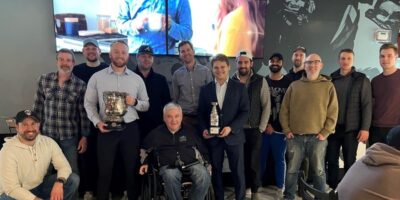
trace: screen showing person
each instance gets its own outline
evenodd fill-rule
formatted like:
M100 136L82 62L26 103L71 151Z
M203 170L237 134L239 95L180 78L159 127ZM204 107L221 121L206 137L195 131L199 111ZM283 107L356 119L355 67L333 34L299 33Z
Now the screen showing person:
M196 0L144 0L140 1L130 0L87 0L82 2L77 0L64 1L60 0L53 0L54 10L54 19L57 50L64 48L72 49L76 52L82 51L83 40L88 37L96 39L102 52L109 52L109 45L116 40L123 40L129 44L130 53L136 53L141 45L148 45L152 47L155 55L179 55L177 44L181 41L192 41L196 55L209 56L222 52L228 56L233 56L241 49L249 49L255 57L263 58L264 19L267 0L204 0L200 1Z

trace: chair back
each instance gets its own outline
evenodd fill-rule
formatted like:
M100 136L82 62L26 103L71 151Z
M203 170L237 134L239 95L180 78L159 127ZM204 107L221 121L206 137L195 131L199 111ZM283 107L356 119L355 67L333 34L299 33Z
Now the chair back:
M338 196L336 191L335 190L331 190L329 193L315 189L314 187L310 185L306 182L305 177L304 171L301 171L300 174L298 182L299 195L305 200L312 200L316 199L321 200L338 200Z

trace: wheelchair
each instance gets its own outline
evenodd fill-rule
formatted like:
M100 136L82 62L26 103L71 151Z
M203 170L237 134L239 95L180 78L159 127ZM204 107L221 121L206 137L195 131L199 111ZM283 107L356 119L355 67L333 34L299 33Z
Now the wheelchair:
M149 165L147 173L143 175L142 181L141 196L140 200L175 200L173 199L169 199L164 189L164 183L161 176L159 174L159 166L157 167L150 163ZM181 190L182 198L185 200L189 200L189 196L192 184L192 182L188 174L185 174L184 169L199 163L204 164L202 157L201 156L197 162L182 166ZM211 183L204 200L214 200L215 198L213 188ZM200 152L195 148L196 154Z

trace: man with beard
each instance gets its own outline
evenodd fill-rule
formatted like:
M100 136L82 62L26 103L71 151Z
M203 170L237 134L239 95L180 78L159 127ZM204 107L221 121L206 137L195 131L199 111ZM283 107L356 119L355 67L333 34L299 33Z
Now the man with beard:
M258 187L261 186L260 177L260 150L262 143L262 133L265 131L270 113L270 97L268 85L264 77L254 73L252 68L253 64L253 58L250 52L242 50L238 52L236 58L237 68L237 72L233 75L232 79L236 80L246 85L250 102L250 114L244 126L244 131L246 139L244 150L246 185L246 187L251 189L252 199L258 199Z
M305 72L304 67L304 61L306 57L306 49L303 47L299 46L295 49L294 50L292 56L293 67L294 68L290 69L289 73L286 74L287 77L293 81L299 80Z
M82 80L87 84L89 80L93 74L103 69L108 67L109 65L105 63L100 61L100 57L101 51L96 40L92 38L88 38L83 41L83 44L82 53L86 61L86 62L75 66L73 70L73 74Z
M83 102L86 89L86 83L72 74L75 61L74 55L72 51L67 49L62 49L57 53L56 60L58 71L41 75L38 82L38 88L36 92L33 108L42 122L41 127L42 134L53 138L60 146L68 161L71 166L73 172L78 174L77 153L85 153L87 146L87 139L90 129L90 124L85 111ZM83 136L79 139L79 135Z
M88 144L86 152L79 157L79 169L81 172L81 182L79 190L82 192L86 191L85 196L87 198L93 196L93 192L96 191L96 185L97 181L96 178L98 170L97 167L97 155L96 151L97 147L97 130L91 123L90 130L91 134L87 138ZM83 47L82 52L87 62L74 66L72 73L76 76L82 80L87 84L91 76L95 73L107 67L108 67L108 63L100 62L100 57L101 51L96 40L92 38L88 38L83 41Z
M279 114L280 122L287 139L287 152L288 164L286 176L285 195L285 199L295 199L295 194L297 186L298 175L301 163L304 158L308 158L313 182L313 187L321 191L326 191L325 159L327 143L326 139L330 134L334 133L338 114L338 105L336 93L334 86L329 77L320 74L323 64L319 55L312 54L307 57L304 65L306 72L300 80L291 83L285 94Z
M138 52L136 56L137 64L136 70L134 72L140 76L144 80L149 98L150 108L145 112L139 112L139 126L141 134L141 138L144 139L149 132L163 123L163 116L162 114L163 108L171 99L168 84L166 78L162 75L155 72L152 67L154 61L153 50L150 46L146 45L139 46Z
M67 160L60 148L54 140L46 136L39 134L40 121L38 116L30 110L25 110L17 113L15 118L17 135L7 140L0 152L0 199L5 200L28 200L57 199L74 200L76 190L79 184L79 176L73 173ZM51 164L56 168L57 174L47 175L48 169Z
M306 50L303 46L298 46L298 47L294 49L292 56L293 67L290 70L286 75L292 82L301 79L301 78L305 72L304 67L304 63L306 56ZM302 163L301 168L304 172L306 178L310 183L311 179L308 175L309 173L309 165L308 158L305 158Z
M138 127L137 120L139 119L137 111L147 111L149 107L149 100L144 82L137 74L127 68L127 64L129 57L129 49L127 45L124 41L115 41L110 48L110 52L111 66L96 73L90 78L85 96L85 108L89 118L92 122L100 131L98 137L97 146L99 173L97 189L97 200L105 200L109 198L109 190L112 177L112 170L116 153L120 153L123 161L125 172L127 194L129 199L137 199L136 187L139 187L136 177L140 138L140 133ZM127 111L123 118L125 125L125 129L121 130L108 130L104 120L106 119L105 108L105 103L103 99L103 93L107 91L115 91L128 93L125 99L127 107Z
M279 53L275 53L270 56L269 60L269 64L270 74L266 77L269 87L270 91L271 105L271 114L269 120L263 139L261 151L262 152L261 161L261 176L265 170L266 164L268 158L269 152L271 152L274 165L275 179L277 190L277 196L282 199L283 195L283 189L284 187L286 163L285 162L286 140L281 125L279 121L279 113L281 106L282 101L287 89L291 83L290 79L282 74L281 70L283 66L283 56Z
M172 79L172 88L173 96L172 94L173 101L179 104L182 108L184 116L183 118L183 122L191 125L197 128L198 125L197 120L197 113L198 103L200 88L208 83L212 81L212 76L210 71L207 67L197 63L194 56L194 51L192 43L188 41L181 41L178 46L179 56L183 63L183 66L174 72Z

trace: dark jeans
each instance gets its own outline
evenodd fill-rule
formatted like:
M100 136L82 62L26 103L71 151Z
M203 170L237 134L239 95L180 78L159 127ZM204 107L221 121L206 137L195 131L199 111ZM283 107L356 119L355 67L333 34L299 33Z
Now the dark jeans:
M327 162L327 182L330 187L334 189L336 188L339 182L339 161L340 149L342 148L344 163L345 174L352 165L356 160L356 155L358 146L358 142L357 137L358 132L355 131L351 132L345 132L345 126L336 126L336 132L328 137L328 142L326 158Z
M77 147L78 141L77 137L74 137L74 138L62 140L55 140L60 147L65 156L69 163L73 172L76 174L79 174L78 165L78 156Z
M88 144L86 152L82 154L78 154L78 161L81 180L80 183L79 190L82 194L86 191L90 191L96 193L97 177L98 172L97 157L97 141L98 129L93 126L91 126L91 133L92 134L87 137L87 144Z
M244 132L246 137L246 141L244 145L244 164L245 168L246 186L247 188L251 188L251 190L253 193L257 192L258 188L261 184L260 176L260 152L262 144L262 135L259 130L258 128L254 129L244 129Z
M126 123L126 128L121 131L113 131L106 133L99 133L97 147L98 159L99 173L97 189L97 200L108 200L113 169L114 161L117 153L120 153L123 161L127 192L129 200L138 199L137 188L139 187L137 178L138 172L139 147L140 135L137 124L136 122Z
M373 144L378 142L387 144L386 139L388 132L394 127L381 127L371 126L370 131L368 146L372 146Z
M45 177L40 185L30 190L31 194L32 193L39 198L47 200L50 199L51 192L54 184L57 178L57 174L53 174ZM64 200L74 200L76 199L75 195L79 184L79 176L73 173L71 173L63 187L64 191ZM0 200L15 200L4 193L0 195Z

